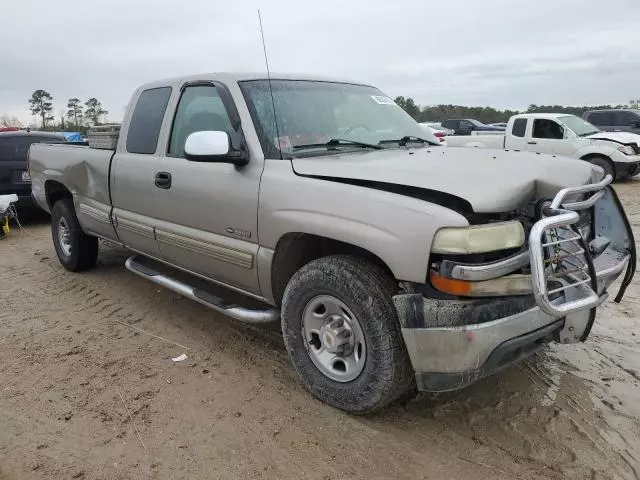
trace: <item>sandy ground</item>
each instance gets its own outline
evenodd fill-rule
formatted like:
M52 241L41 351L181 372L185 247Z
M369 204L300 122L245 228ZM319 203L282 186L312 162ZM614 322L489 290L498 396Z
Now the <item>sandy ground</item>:
M29 221L24 234L16 232L0 245L0 479L151 479L252 478L339 479L344 478L511 479L566 478L579 479L640 478L640 286L637 279L620 306L609 302L602 308L594 332L585 344L566 346L554 345L532 359L460 392L436 395L423 394L404 407L397 406L370 418L352 417L316 401L299 386L277 331L243 326L143 280L124 269L125 251L103 244L98 267L84 275L65 272L55 257L46 220ZM640 181L630 181L617 186L640 239ZM189 360L176 364L170 359L184 352Z

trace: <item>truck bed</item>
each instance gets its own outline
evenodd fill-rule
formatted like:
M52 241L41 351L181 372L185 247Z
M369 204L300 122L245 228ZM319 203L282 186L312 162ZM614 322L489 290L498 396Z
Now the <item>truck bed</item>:
M474 147L498 149L503 149L505 145L505 133L492 133L490 134L483 134L464 136L453 136L447 137L447 145L450 147Z
M33 197L40 207L50 212L50 206L47 201L46 190L63 186L73 195L76 212L81 224L86 232L109 238L115 238L115 232L111 226L110 175L111 162L115 152L111 150L95 149L85 146L57 144L34 144L29 151L29 167L31 174Z

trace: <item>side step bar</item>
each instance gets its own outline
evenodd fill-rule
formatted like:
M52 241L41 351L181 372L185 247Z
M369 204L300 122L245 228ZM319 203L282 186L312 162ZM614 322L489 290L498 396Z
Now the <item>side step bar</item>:
M225 303L221 298L199 289L193 287L162 274L147 266L137 262L135 255L128 258L125 263L126 268L132 272L157 284L165 287L212 309L222 313L242 322L254 324L260 324L274 322L280 320L280 311L274 308L261 310L244 308L237 305L229 304Z

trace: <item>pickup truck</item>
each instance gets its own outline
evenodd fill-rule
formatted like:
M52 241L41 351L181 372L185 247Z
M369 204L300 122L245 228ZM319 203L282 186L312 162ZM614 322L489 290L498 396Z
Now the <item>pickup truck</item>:
M96 265L100 238L133 251L124 266L130 271L237 320L252 323L280 322L286 349L303 385L314 395L333 406L354 413L371 413L418 390L439 391L458 389L532 354L548 342L572 343L586 340L610 284L624 273L617 302L634 275L636 250L631 228L608 175L588 163L537 154L444 148L428 138L419 125L379 89L365 84L301 76L236 74L212 74L164 80L144 85L134 92L113 151L81 146L33 145L28 156L34 196L40 206L51 213L53 245L63 267L76 273ZM225 287L217 295L213 286Z
M483 135L452 137L448 138L447 146L479 147L551 154L557 156L571 157L584 160L600 167L616 181L633 176L640 172L640 135L623 132L604 132L588 122L574 115L537 113L515 115L509 119L505 135Z

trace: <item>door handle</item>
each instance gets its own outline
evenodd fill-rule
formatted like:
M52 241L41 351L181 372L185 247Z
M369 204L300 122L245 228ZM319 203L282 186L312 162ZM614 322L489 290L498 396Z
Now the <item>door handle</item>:
M155 176L155 184L158 188L167 189L171 188L171 180L172 178L170 173L166 172L158 172Z
M535 145L538 143L535 141L531 141L527 142L529 145Z

